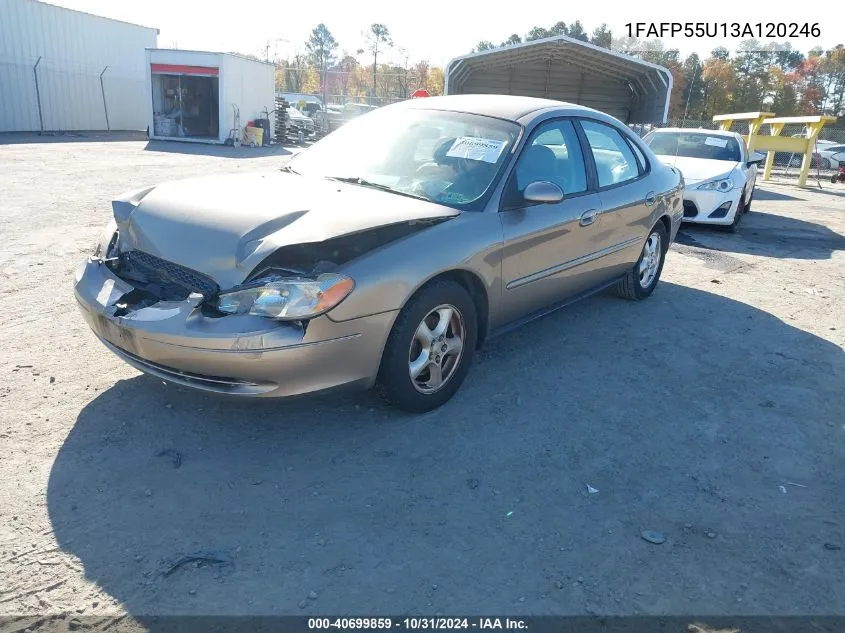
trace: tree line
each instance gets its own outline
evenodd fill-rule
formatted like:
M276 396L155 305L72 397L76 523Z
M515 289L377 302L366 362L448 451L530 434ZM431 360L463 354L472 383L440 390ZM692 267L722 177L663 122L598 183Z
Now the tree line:
M314 94L324 97L325 102L366 101L377 105L407 98L417 89L426 89L432 95L443 94L444 73L442 68L430 65L428 61L412 62L406 50L394 42L387 26L380 23L371 24L366 33L366 48L357 49L354 55L340 48L339 44L325 24L321 23L314 28L304 44L304 49L285 60L276 60L276 87L278 91ZM358 58L366 53L371 54L372 64L362 65ZM383 62L388 53L392 53L393 62Z
M498 45L487 39L478 42L471 52L489 50L558 35L564 35L640 58L667 68L673 75L673 89L669 113L670 119L708 120L718 113L768 110L783 116L821 114L845 116L845 47L840 44L830 50L812 49L806 54L794 49L789 42L763 44L755 39L743 40L733 52L719 46L703 59L696 52L683 57L678 49L665 47L661 40L640 40L628 37L615 37L605 23L589 32L578 19L569 24L560 21L549 27L536 26L523 36L513 33ZM420 87L434 95L443 94L444 70L425 61L412 62L406 51L394 42L386 24L374 23L366 30L366 45L353 53L343 50L326 25L321 23L314 28L300 52L286 59L276 61L276 86L279 91L319 94L331 101L364 100L378 104L406 98ZM371 64L361 64L359 56L370 55ZM390 53L393 62L383 61Z
M792 48L789 42L763 44L757 39L744 39L733 53L724 47L714 48L705 60L695 53L682 57L678 49L665 47L661 40L640 41L636 38L614 36L606 24L602 24L589 33L578 20L568 25L561 21L550 27L534 27L523 37L513 34L496 46L491 40L479 41L472 52L489 50L558 35L564 35L603 47L639 57L646 61L666 67L673 75L673 92L670 104L669 119L710 120L714 114L768 110L782 116L826 114L840 117L845 115L845 48L842 43L827 51L815 47L806 54Z

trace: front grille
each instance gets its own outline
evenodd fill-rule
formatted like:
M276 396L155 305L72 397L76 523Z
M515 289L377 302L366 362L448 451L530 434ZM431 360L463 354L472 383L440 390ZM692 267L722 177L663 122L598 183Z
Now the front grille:
M204 274L141 251L133 250L120 255L117 274L122 278L153 294L161 300L177 301L186 299L192 292L200 293L209 298L217 293L219 288L213 280Z
M688 200L684 200L683 205L684 209L683 216L687 218L694 217L698 215L698 210L694 202Z

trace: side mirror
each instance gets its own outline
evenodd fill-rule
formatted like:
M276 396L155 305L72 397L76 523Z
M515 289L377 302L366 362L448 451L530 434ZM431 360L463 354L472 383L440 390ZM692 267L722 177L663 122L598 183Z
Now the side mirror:
M528 184L525 188L522 195L524 201L537 204L553 204L562 201L564 197L564 193L560 187L552 182L544 181L535 181Z
M750 156L746 166L750 167L755 164L759 166L766 160L767 155L759 152L753 152Z

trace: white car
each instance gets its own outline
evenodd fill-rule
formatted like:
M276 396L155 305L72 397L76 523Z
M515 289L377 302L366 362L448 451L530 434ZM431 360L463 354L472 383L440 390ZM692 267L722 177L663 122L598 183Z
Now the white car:
M824 169L837 169L840 161L845 161L845 144L830 143L819 141L817 143L817 152L820 158L820 166Z
M287 136L296 142L301 145L315 134L315 124L312 118L308 117L297 108L293 106L288 106L287 111L286 128Z
M685 180L684 205L684 222L719 225L732 232L738 226L743 214L748 211L754 194L758 165L765 159L765 155L755 152L749 156L744 139L738 133L701 129L664 128L652 131L643 138L645 142L663 162L680 170Z

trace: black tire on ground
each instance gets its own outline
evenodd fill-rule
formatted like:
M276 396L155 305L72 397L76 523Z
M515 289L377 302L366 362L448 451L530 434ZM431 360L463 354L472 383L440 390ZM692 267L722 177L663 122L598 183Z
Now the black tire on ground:
M668 236L665 227L659 220L649 233L646 244L653 234L657 234L660 239L660 258L655 276L645 288L641 285L638 271L645 254L645 244L638 260L625 276L618 283L615 289L617 295L625 299L636 301L649 297L654 290L659 280L665 260L665 256L669 246Z
M411 413L422 413L439 407L451 399L463 382L471 367L475 352L478 334L477 313L474 302L467 291L458 283L448 280L440 280L421 288L407 303L395 321L384 350L375 390L389 403L398 408ZM442 387L433 393L421 393L414 385L409 372L409 355L416 330L425 317L434 309L443 304L454 306L463 318L464 332L462 351L458 359L458 365Z
M745 213L745 208L744 201L745 193L743 191L738 202L738 207L735 213L733 222L729 225L720 225L719 228L723 231L731 233L736 232L742 219L742 217Z
M747 203L746 203L744 211L747 215L751 210L751 206L756 190L756 186L752 187L752 191Z

